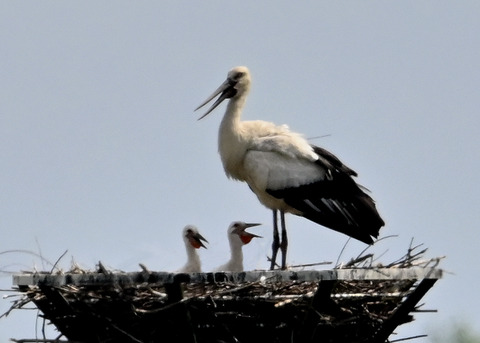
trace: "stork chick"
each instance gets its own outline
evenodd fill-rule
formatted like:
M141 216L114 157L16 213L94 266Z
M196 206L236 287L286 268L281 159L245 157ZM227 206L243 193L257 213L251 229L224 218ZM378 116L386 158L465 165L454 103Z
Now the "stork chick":
M231 223L228 229L227 234L230 246L231 256L229 261L215 269L215 271L243 272L243 256L242 247L250 242L254 237L261 238L263 237L251 233L246 231L246 229L252 227L257 226L262 224L254 223L247 223L238 221Z
M201 247L206 248L202 241L209 243L198 231L196 227L192 225L188 225L183 229L182 234L185 245L187 256L187 263L181 268L176 272L183 273L197 273L201 272L201 262L197 250Z

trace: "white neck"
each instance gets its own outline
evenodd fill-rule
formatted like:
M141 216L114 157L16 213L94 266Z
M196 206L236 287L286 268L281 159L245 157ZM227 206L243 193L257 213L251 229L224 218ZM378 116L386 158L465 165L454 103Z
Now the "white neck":
M227 263L229 271L238 272L244 271L243 270L243 255L242 248L243 244L238 236L234 234L232 234L229 240L230 242L230 246L231 254L230 261Z
M242 110L247 96L241 96L241 97L230 100L227 106L226 111L219 128L218 148L224 169L227 175L236 179L240 179L239 170L246 148L245 132L243 132L241 117Z
M215 269L217 271L243 272L243 262L242 243L237 235L230 234L229 241L230 245L231 255L230 260L225 264Z
M227 105L227 107L220 126L220 131L229 129L231 130L237 128L240 122L240 118L242 113L242 111L246 101L246 94L241 95L241 96L230 99Z
M184 267L183 267L178 271L181 272L200 272L201 270L201 264L199 256L196 250L191 244L187 243L186 242L187 262Z

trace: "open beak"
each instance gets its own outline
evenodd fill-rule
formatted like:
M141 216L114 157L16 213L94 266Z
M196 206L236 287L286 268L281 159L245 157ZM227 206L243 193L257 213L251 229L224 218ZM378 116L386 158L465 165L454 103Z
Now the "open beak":
M219 97L208 110L206 113L201 116L198 120L200 120L206 116L210 113L222 102L226 99L233 97L237 92L234 87L236 84L236 82L229 79L225 80L220 87L200 105L194 110L196 111L204 106L212 100L218 95L221 94Z
M244 227L238 230L237 234L238 234L243 243L244 244L248 244L254 238L264 238L261 236L259 236L246 231L244 231L248 228L261 225L260 223L245 223Z
M190 243L194 248L198 249L201 247L206 248L202 241L203 241L207 243L209 242L200 234L198 233L192 233L188 235L188 238Z

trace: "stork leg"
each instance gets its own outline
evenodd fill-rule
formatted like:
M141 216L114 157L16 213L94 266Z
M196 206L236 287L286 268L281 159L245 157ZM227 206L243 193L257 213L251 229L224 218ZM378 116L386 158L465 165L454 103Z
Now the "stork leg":
M279 234L278 229L277 210L273 210L273 232L272 253L270 270L274 270L275 266L276 258L278 251L280 247Z
M286 228L285 219L285 215L284 211L280 211L281 217L282 236L282 240L280 244L280 248L282 253L282 263L281 267L283 270L286 269L286 258L288 243L287 233Z

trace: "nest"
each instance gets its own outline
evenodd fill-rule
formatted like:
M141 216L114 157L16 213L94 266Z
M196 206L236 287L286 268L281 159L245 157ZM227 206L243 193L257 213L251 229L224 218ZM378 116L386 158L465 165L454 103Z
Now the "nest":
M239 273L214 273L180 274L150 272L144 267L142 272L126 273L111 272L99 264L99 269L93 273L76 269L66 273L36 273L17 276L16 282L22 295L10 310L21 308L32 301L45 318L55 325L62 335L52 340L38 340L42 342L60 342L60 337L69 342L161 342L165 341L196 342L387 342L390 335L397 326L413 320L412 312L418 311L418 302L441 275L441 271L432 267L432 260L422 264L406 265L405 261L415 261L411 253L406 257L387 267L364 267L365 259L360 258L348 264L348 269L334 269L326 271L262 271ZM16 342L37 342L37 340L18 340Z

